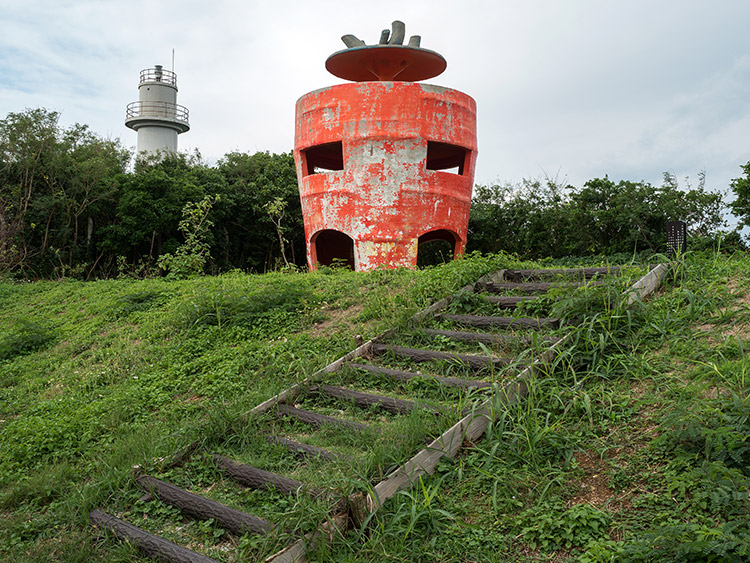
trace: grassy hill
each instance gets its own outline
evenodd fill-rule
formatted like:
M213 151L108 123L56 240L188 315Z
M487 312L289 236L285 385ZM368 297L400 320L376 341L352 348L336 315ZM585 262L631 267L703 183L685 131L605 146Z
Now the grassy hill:
M586 319L547 375L536 382L527 401L503 413L484 438L413 491L401 493L377 513L366 533L353 532L314 556L319 561L562 561L575 558L584 561L740 561L747 558L750 529L747 494L750 481L748 334L747 256L685 255L650 305L627 308L594 291L562 305ZM118 506L122 492L137 497L131 474L133 465L149 466L195 441L224 439L250 407L307 376L354 347L356 336L368 338L404 322L411 314L491 270L532 265L501 255L469 258L423 271L286 273L247 275L240 273L185 281L133 280L0 283L0 559L11 561L138 561L130 547L95 539L87 524L88 511L100 505ZM264 552L252 539L242 538L236 546L250 561ZM205 531L207 544L229 541L209 526ZM294 508L296 517L305 519L304 506Z

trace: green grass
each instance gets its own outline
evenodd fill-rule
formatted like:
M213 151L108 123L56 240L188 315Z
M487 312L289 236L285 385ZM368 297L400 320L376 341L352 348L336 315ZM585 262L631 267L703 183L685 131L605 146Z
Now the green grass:
M17 561L52 560L90 561L129 560L134 557L130 548L95 542L86 523L89 510L98 506L126 512L136 492L130 470L136 464L150 471L159 469L161 460L196 440L213 445L242 434L243 414L263 400L301 380L354 347L355 335L370 337L405 322L409 315L488 272L514 260L500 256L461 260L438 269L379 271L367 275L339 270L310 274L227 275L182 281L124 279L84 283L73 281L25 283L0 282L0 559Z
M400 493L375 515L367 531L349 533L316 561L570 561L593 562L626 561L746 561L750 555L750 478L750 410L747 349L750 344L748 276L750 262L746 256L685 255L649 304L624 308L606 287L554 304L582 323L571 330L571 345L533 385L527 400L504 409L481 441L452 460L442 461L436 474L408 493Z
M193 543L221 561L255 560L286 544L298 531L311 531L325 516L329 505L302 495L288 498L239 488L221 477L200 451L184 467L168 468L168 456L197 440L205 448L345 494L364 490L420 446L433 414L393 415L305 397L301 403L388 429L382 438L246 417L251 407L306 377L354 347L357 334L366 339L394 326L389 342L406 346L435 341L434 349L471 354L470 347L420 335L407 320L411 314L495 269L533 266L504 256L473 257L431 269L380 271L364 274L335 270L312 274L227 275L186 280L0 283L0 559L11 561L135 561L139 556L127 545L94 537L87 524L88 511L98 506L185 544ZM524 314L559 315L582 323L571 330L571 345L533 385L528 400L504 410L480 442L439 466L437 474L391 500L368 523L312 556L317 561L740 561L749 536L747 468L748 300L744 287L750 265L746 256L687 255L650 303L626 309L616 299L620 286L582 290L579 296L546 300ZM211 522L194 521L157 502L143 502L131 475L133 466L283 524L267 544L251 536L231 537ZM438 404L470 403L483 395L462 396L425 381L397 384L345 370L331 377L330 383ZM301 431L303 441L354 457L356 463L302 462L256 438L267 425L291 436ZM425 372L454 377L472 377L459 366L440 362L423 366ZM455 313L488 312L487 305L470 296L452 305ZM416 328L439 328L444 323L424 322ZM501 381L507 376L495 372L482 377ZM404 367L397 359L381 359L386 364ZM503 346L488 349L503 356ZM656 548L663 557L649 559Z

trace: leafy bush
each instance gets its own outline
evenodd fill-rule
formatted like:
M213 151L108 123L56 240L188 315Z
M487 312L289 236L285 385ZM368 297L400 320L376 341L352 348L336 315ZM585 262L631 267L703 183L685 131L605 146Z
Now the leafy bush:
M674 175L667 173L661 186L623 180L616 182L607 177L588 180L582 188L559 184L549 178L544 181L525 180L519 185L476 186L469 223L469 249L485 252L508 251L528 258L578 256L597 254L632 253L646 250L657 252L664 251L666 240L666 222L676 220L685 220L690 235L706 236L724 225L722 194L704 189L705 175L699 174L698 186L680 187ZM512 233L512 236L498 236L498 233Z
M731 397L708 401L692 409L678 409L667 415L662 422L665 431L655 443L655 447L664 451L675 451L695 460L719 461L743 472L746 476L750 476L750 397L741 398L733 394Z
M705 562L738 563L747 561L750 554L750 530L746 522L731 522L715 527L691 523L660 527L645 534L640 538L624 543L618 552L615 560L624 563L644 563L651 562L666 563Z
M679 458L669 464L664 473L667 481L667 493L681 504L685 513L693 513L699 515L713 515L729 519L734 515L747 513L748 490L750 492L750 479L737 469L728 468L721 462L702 461L697 467L691 467L689 463Z
M202 274L206 263L210 258L209 246L206 241L214 223L207 217L219 197L207 195L199 202L187 202L182 211L182 219L179 223L178 230L184 234L185 242L177 248L174 254L166 253L159 257L156 265L167 271L167 278L183 279Z
M577 504L566 510L562 506L548 503L540 503L526 510L514 519L515 527L520 528L519 535L533 549L539 549L544 552L556 551L563 548L568 549L583 547L592 541L598 540L604 537L610 524L610 516L605 512L587 504Z

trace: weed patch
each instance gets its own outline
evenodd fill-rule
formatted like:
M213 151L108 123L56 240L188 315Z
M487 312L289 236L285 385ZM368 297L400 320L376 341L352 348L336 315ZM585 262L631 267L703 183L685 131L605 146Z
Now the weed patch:
M29 354L43 349L49 345L55 338L55 334L53 330L47 326L34 322L22 319L15 322L5 334L0 337L0 361L10 360L18 356Z

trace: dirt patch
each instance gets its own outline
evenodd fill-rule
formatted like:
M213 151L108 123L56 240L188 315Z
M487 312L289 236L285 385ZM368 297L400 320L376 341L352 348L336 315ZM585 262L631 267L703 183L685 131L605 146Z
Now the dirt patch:
M743 305L750 306L750 294L747 290L746 282L742 280L738 277L734 277L729 280L728 287L730 291L737 299L739 303Z
M200 404L204 401L205 397L201 395L188 394L182 395L177 397L177 400L184 404Z
M567 501L568 508L578 504L588 504L597 507L603 507L614 496L615 492L609 485L609 478L606 472L609 470L608 463L596 454L589 452L576 452L574 456L578 465L584 472L584 476L579 483L579 489L576 495Z
M326 335L334 327L344 324L348 324L364 310L363 304L357 304L343 310L338 309L327 311L328 319L314 325L310 331L311 336L317 337Z
M58 382L48 388L44 392L41 397L42 399L47 400L58 397L64 394L66 387L63 383Z
M711 344L718 344L730 339L736 338L742 340L750 339L750 323L748 317L748 309L750 309L750 292L747 291L746 282L736 277L729 280L728 289L735 301L728 307L720 308L718 319L731 314L733 318L732 322L722 324L706 323L695 326L700 336L704 336Z
M570 560L572 556L572 551L567 549L563 549L565 550L560 550L554 553L551 560L550 559L551 563L562 563Z

